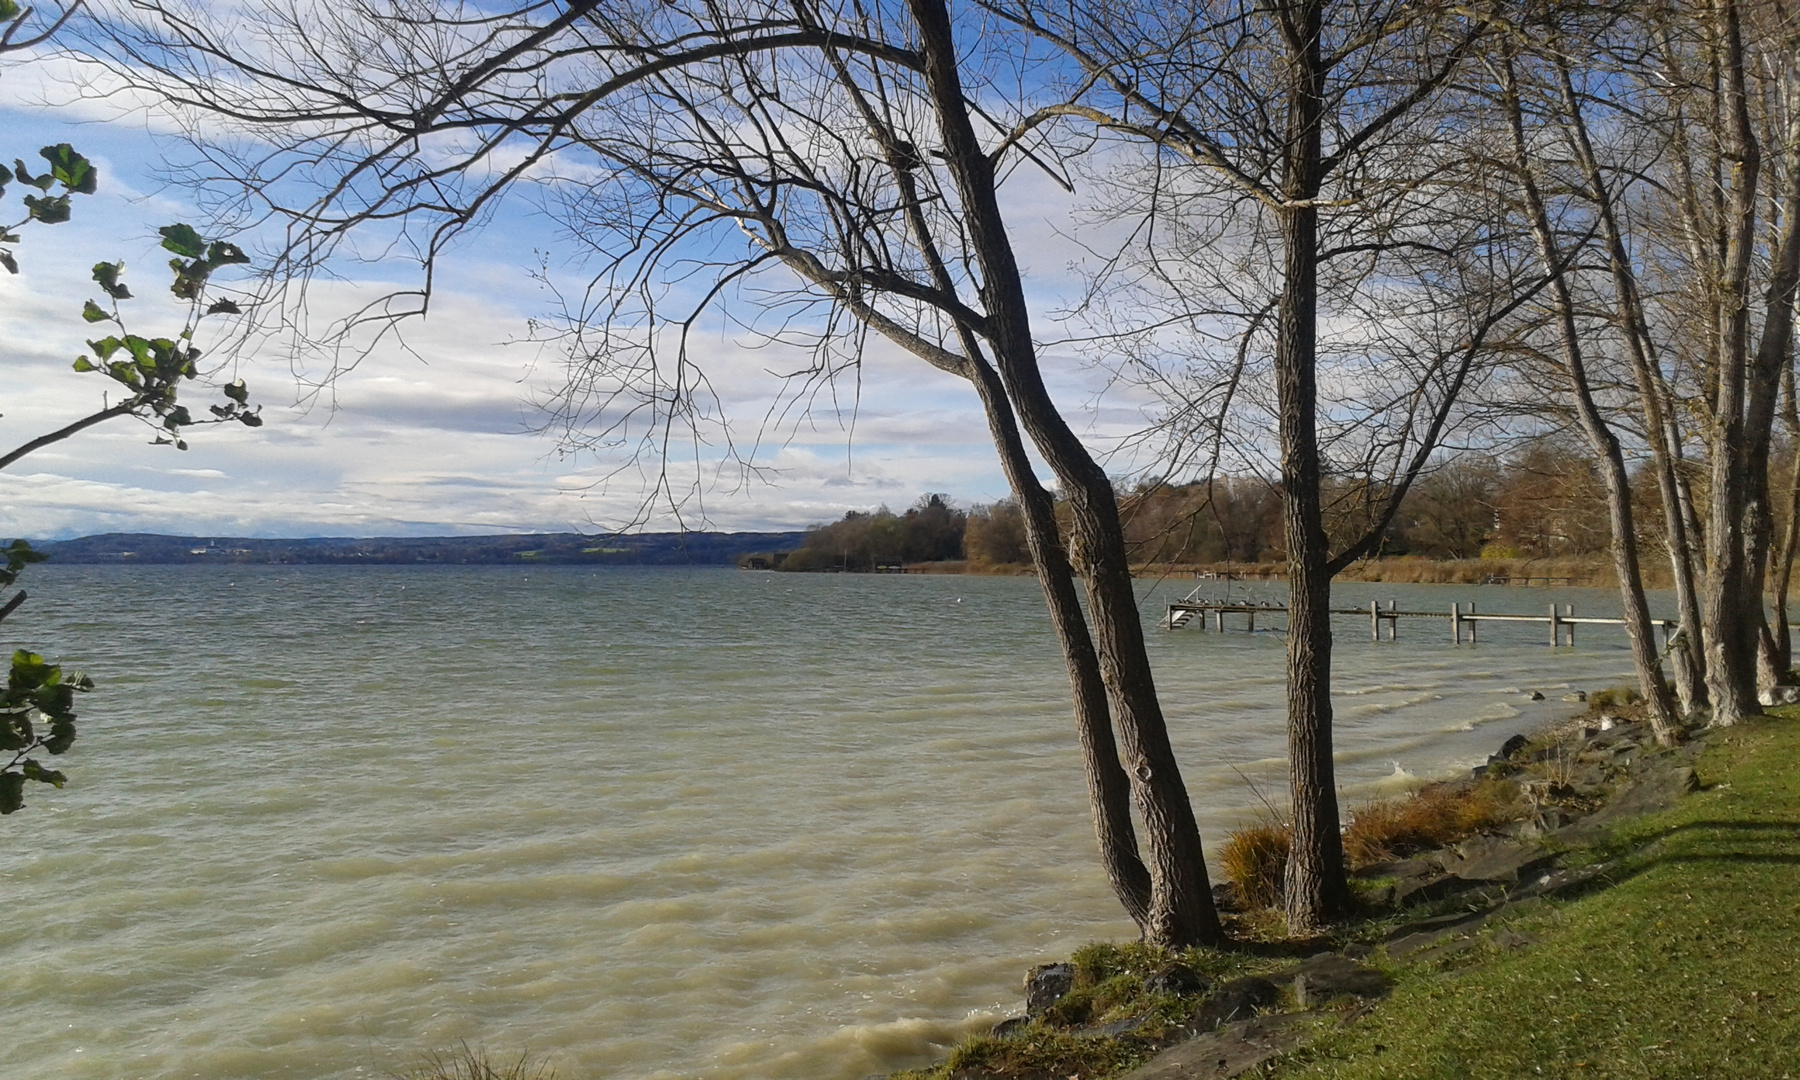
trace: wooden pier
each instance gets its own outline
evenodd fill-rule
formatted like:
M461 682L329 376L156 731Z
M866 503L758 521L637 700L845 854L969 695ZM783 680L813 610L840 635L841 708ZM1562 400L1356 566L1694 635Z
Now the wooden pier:
M1465 632L1469 643L1477 643L1481 622L1515 622L1547 624L1549 646L1574 645L1577 625L1624 626L1623 618L1576 617L1573 605L1549 604L1547 614L1479 613L1474 602L1452 604L1449 612L1400 611L1392 599L1384 606L1372 600L1367 608L1330 608L1331 616L1368 616L1372 640L1381 641L1384 627L1389 641L1397 641L1402 619L1447 620L1452 644L1463 644ZM1214 632L1225 632L1227 615L1244 615L1244 629L1254 632L1260 615L1268 629L1274 629L1275 615L1287 615L1286 605L1278 602L1237 602L1200 599L1197 593L1167 606L1165 626L1170 631L1181 629L1197 618L1204 629L1210 619ZM1677 631L1678 623L1672 620L1652 620L1652 624L1660 628L1665 642Z

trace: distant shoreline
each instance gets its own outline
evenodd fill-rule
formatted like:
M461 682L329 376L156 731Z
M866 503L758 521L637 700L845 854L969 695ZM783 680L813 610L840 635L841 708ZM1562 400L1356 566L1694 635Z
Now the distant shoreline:
M590 535L575 533L470 536L268 539L237 537L193 537L138 533L103 534L62 541L32 542L53 564L258 565L696 565L731 566L749 552L800 545L805 533L795 532L681 532Z

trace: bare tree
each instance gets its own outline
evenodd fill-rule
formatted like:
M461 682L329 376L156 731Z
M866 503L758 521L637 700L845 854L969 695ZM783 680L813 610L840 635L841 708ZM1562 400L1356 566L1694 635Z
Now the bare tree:
M118 71L239 137L200 141L199 171L243 178L235 209L290 230L273 263L290 282L321 272L350 236L382 232L414 251L426 275L410 306L387 303L360 310L343 328L424 312L433 268L451 240L522 183L540 184L599 267L567 330L575 365L562 409L570 429L641 440L666 462L670 436L705 413L707 373L688 347L689 332L732 302L751 306L765 340L809 346L814 361L791 378L801 403L855 364L871 332L973 385L1010 482L1069 669L1103 861L1120 899L1150 941L1173 947L1221 940L1198 833L1155 694L1111 481L1053 403L1044 382L1026 287L1001 205L1001 184L1018 167L1059 171L1062 148L1017 128L1026 114L1023 39L993 25L957 27L943 0L904 3L531 3L480 12L439 4L264 5L227 23L197 7L143 0L107 47L123 58ZM1033 470L1027 443L1048 463L1073 512L1069 546L1059 538L1051 497ZM1127 793L1144 819L1145 851L1140 856Z
M1513 249L1493 236L1495 201L1455 140L1453 80L1484 41L1489 24L1463 10L1401 3L1194 3L1122 11L1108 4L1015 5L989 0L991 9L1061 49L1081 66L1080 94L1031 116L1032 123L1079 122L1153 146L1139 170L1137 287L1186 300L1193 278L1205 279L1197 301L1128 324L1182 327L1208 360L1201 378L1152 374L1150 381L1186 397L1174 410L1185 443L1216 469L1231 411L1260 396L1278 438L1248 451L1274 458L1283 505L1289 587L1288 730L1293 837L1285 894L1289 929L1302 933L1341 917L1349 908L1332 758L1330 583L1335 573L1376 550L1412 484L1429 465L1492 338L1540 282L1527 281ZM1334 317L1357 328L1322 347L1321 323ZM1187 243L1171 250L1166 238L1186 232Z

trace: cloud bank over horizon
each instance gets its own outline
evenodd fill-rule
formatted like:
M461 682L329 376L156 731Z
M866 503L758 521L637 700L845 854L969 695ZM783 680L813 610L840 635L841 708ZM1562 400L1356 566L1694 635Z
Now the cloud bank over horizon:
M978 403L969 387L874 339L856 369L808 396L786 397L780 374L806 368L805 350L761 343L719 325L691 344L731 424L711 424L651 455L632 445L570 446L546 408L567 378L560 347L530 339L549 299L529 270L568 246L544 215L517 205L451 258L430 313L327 382L329 360L270 347L228 362L218 379L245 378L267 424L193 428L187 452L148 444L155 432L130 419L116 420L30 455L0 475L0 501L9 534L50 540L110 531L266 537L420 535L698 528L733 531L794 529L883 505L900 509L928 492L944 492L966 506L1007 496ZM166 332L176 319L155 227L197 217L185 191L159 184L157 142L141 121L96 121L94 108L56 109L40 103L56 91L12 68L0 82L0 117L9 136L0 157L33 157L37 146L70 141L100 165L100 192L77 200L70 224L29 227L18 249L22 274L0 276L0 338L10 346L0 439L6 450L101 407L106 380L69 370L93 330L79 316L93 262L123 258L136 299L124 306L133 332ZM1076 430L1102 447L1144 426L1145 405L1065 347L1045 363ZM1054 223L1062 197L1030 193L1018 202L1023 257L1036 270L1048 302L1079 289L1069 266L1080 254ZM352 281L329 281L308 296L322 317L366 301L375 290ZM215 388L193 384L182 399L197 414L218 396Z

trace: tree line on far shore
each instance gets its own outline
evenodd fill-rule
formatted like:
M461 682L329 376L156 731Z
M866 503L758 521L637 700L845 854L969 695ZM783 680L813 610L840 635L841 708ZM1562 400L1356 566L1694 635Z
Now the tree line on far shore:
M1594 459L1573 439L1545 436L1522 442L1507 451L1458 455L1414 484L1386 529L1377 555L1453 559L1553 558L1604 555L1610 541L1605 491ZM1030 563L1023 515L1011 499L959 509L948 495L933 492L898 514L888 508L849 512L839 521L809 527L801 547L789 554L748 556L771 568L807 572L870 572L883 567L961 560L981 569ZM1160 564L1279 563L1285 559L1279 483L1259 476L1235 476L1178 484L1142 484L1120 498L1121 515L1135 562ZM1366 492L1345 490L1329 504L1340 511L1327 517L1328 532L1350 535L1369 526L1359 511L1375 502ZM1634 480L1634 500L1654 508L1654 478L1642 472ZM1640 546L1662 544L1661 531L1646 527L1637 536ZM1649 526L1659 516L1645 511L1637 519Z

